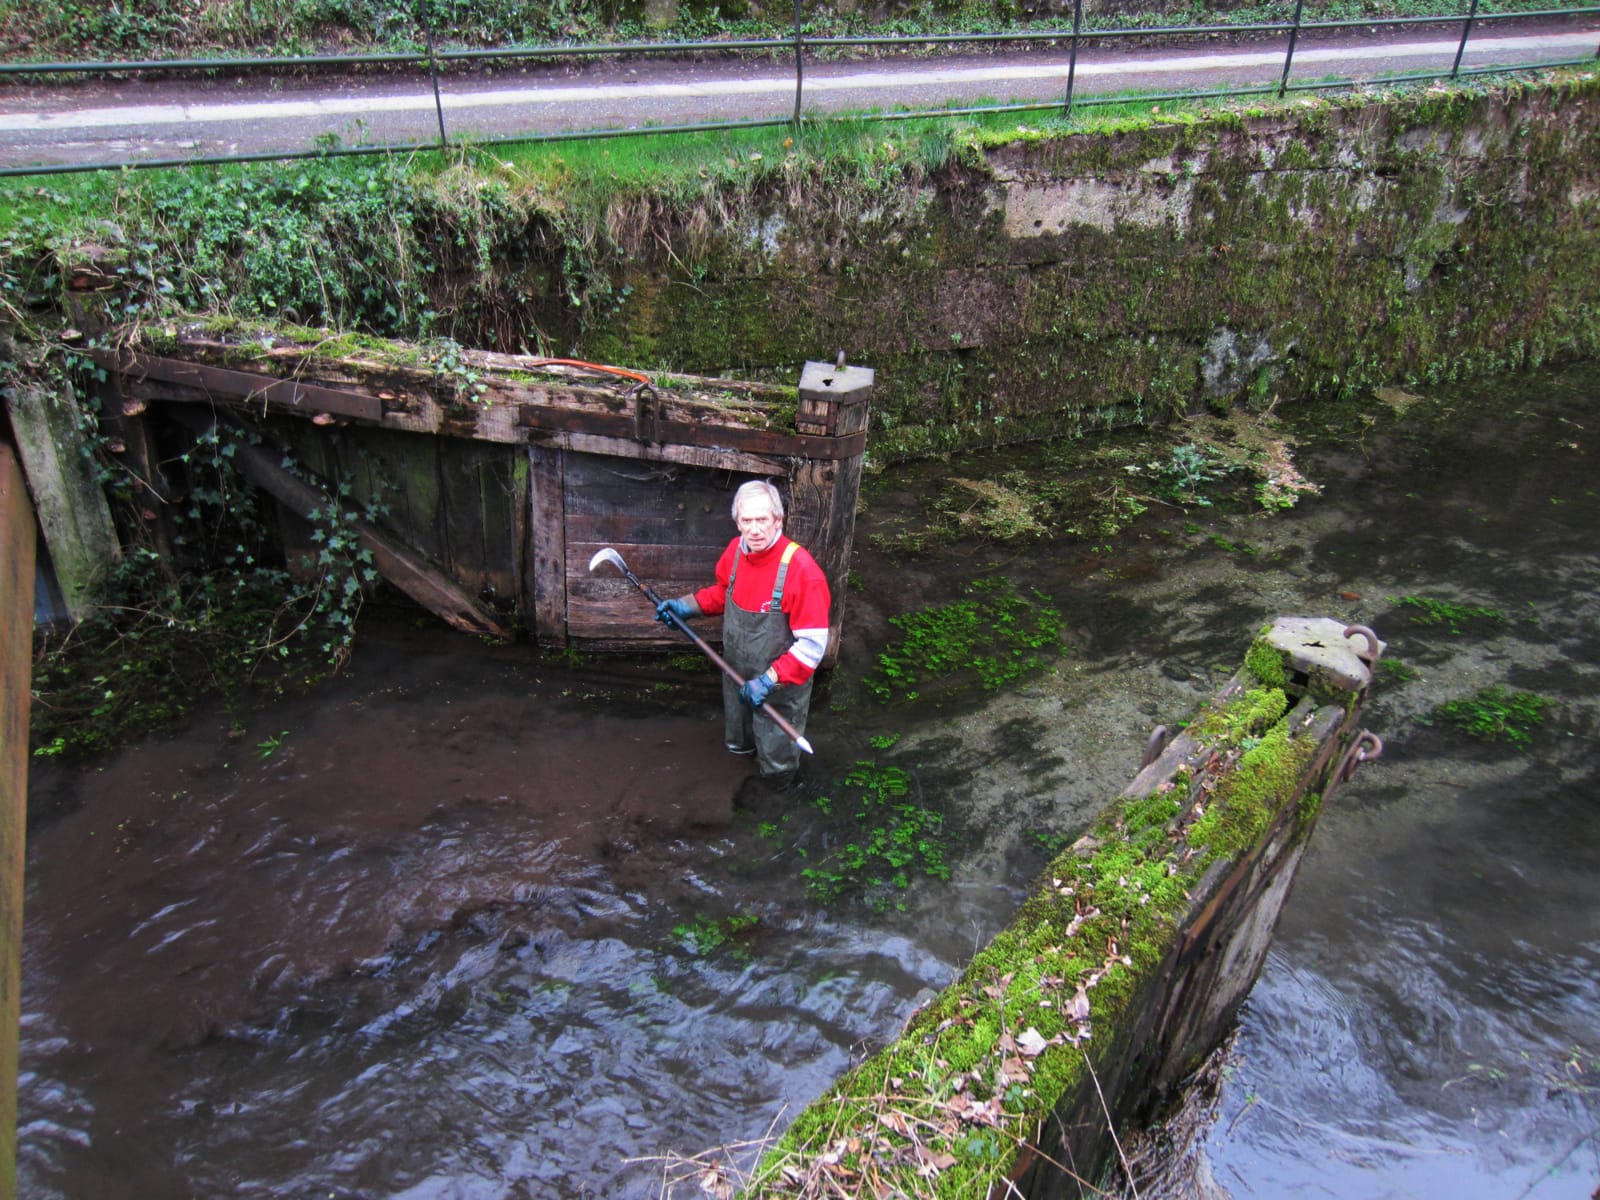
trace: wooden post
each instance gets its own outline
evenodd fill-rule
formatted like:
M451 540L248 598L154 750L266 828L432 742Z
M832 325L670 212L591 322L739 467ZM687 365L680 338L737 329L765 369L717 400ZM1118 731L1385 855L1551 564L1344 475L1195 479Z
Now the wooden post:
M564 451L531 445L527 452L529 468L527 547L525 551L523 612L532 614L532 625L540 644L558 648L566 647L568 641L566 581Z
M828 579L832 595L829 644L822 666L832 668L839 654L863 453L837 460L799 459L790 474L791 510L804 515L803 522L796 522L785 531L812 551ZM795 426L800 433L842 438L865 431L875 376L873 369L845 364L841 355L835 364L807 362L802 369Z
M16 1146L24 857L35 562L35 522L19 462L10 446L0 442L0 1196L16 1195Z
M121 553L111 513L99 480L94 477L76 403L70 390L55 396L36 384L19 383L8 401L17 454L23 466L53 570L72 622L82 621L105 574Z

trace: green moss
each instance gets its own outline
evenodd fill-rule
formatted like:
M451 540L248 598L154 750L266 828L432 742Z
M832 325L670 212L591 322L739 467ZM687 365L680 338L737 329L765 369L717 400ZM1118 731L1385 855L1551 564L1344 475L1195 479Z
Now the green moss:
M1200 716L1191 728L1191 732L1201 740L1235 742L1261 734L1282 717L1290 706L1287 696L1282 687L1262 687L1248 690L1221 707L1209 709Z
M913 1196L961 1198L985 1194L1010 1170L1017 1147L1030 1140L1060 1099L1087 1083L1090 1055L1113 1043L1174 946L1202 873L1216 860L1234 860L1252 851L1300 783L1319 744L1290 736L1287 696L1279 687L1257 687L1199 718L1189 727L1215 761L1229 762L1200 789L1187 769L1150 794L1123 800L1083 840L1053 860L1014 921L977 954L958 980L911 1020L903 1036L836 1083L827 1095L806 1109L763 1160L745 1194L752 1198L791 1195L783 1170L823 1171L843 1182L870 1162L879 1176ZM949 1165L931 1176L885 1112L903 1112L917 1121L915 1142L949 1158ZM1299 799L1296 816L1310 825L1321 801L1313 790ZM1086 998L1094 1040L1081 1041L1079 997ZM987 1114L980 1126L950 1115L974 1106ZM1026 1059L1016 1047L1025 1030L1041 1052ZM987 1143L971 1136L976 1129L993 1135Z
M1230 857L1256 842L1267 829L1283 797L1289 794L1317 746L1304 739L1291 740L1286 726L1280 725L1269 731L1259 743L1244 753L1235 771L1221 782L1210 807L1196 823L1190 835L1195 844L1205 846L1209 857Z
M1270 688L1285 688L1289 680L1287 656L1270 645L1265 636L1270 631L1270 626L1263 629L1247 651L1245 665L1249 672L1262 684Z

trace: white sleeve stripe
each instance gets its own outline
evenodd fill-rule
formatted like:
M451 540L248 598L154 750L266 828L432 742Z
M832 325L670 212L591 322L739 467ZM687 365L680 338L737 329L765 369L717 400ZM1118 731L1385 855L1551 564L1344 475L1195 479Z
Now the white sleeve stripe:
M792 631L796 640L789 649L797 660L814 670L818 667L825 653L829 640L829 629L825 627L814 629L797 629Z

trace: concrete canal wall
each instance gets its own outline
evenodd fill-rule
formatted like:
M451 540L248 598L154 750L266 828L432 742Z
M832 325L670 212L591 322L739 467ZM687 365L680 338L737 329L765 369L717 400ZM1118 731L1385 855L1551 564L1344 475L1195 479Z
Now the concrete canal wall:
M871 188L797 179L791 188L756 189L721 229L687 246L681 231L641 229L611 282L628 301L580 331L572 312L543 304L528 313L549 328L566 326L589 355L624 363L666 358L696 372L773 370L834 346L878 371L869 454L875 462L1166 418L1218 406L1368 397L1375 386L1469 377L1600 352L1600 77L1593 72L1552 87L1514 85L1480 92L1431 91L1387 98L1306 98L1286 107L1196 118L1145 113L1119 133L1003 136L928 173L908 169L894 184Z

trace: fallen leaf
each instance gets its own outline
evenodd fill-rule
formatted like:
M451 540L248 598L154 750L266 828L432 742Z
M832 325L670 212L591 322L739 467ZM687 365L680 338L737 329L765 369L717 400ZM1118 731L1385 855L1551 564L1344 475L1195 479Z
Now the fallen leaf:
M1042 1053L1049 1043L1034 1027L1030 1027L1017 1037L1018 1048L1023 1054L1034 1057Z
M1068 1007L1067 1015L1078 1022L1087 1021L1090 1017L1090 1003L1086 992L1081 989L1074 995Z

